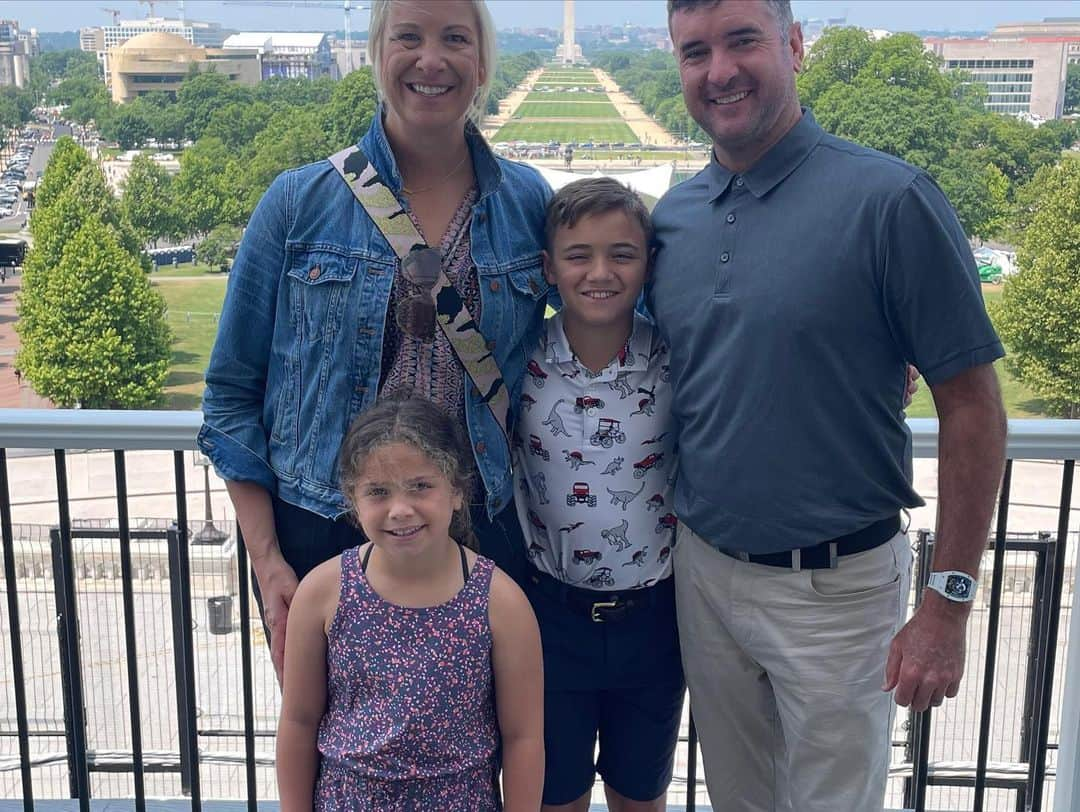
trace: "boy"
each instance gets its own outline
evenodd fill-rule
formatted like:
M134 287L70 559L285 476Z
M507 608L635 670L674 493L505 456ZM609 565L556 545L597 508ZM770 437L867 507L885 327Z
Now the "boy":
M637 194L610 178L589 178L564 186L549 202L546 219L545 276L559 290L563 309L547 320L544 338L529 362L515 437L515 495L531 564L524 585L539 622L544 651L546 768L544 810L586 811L597 771L604 778L609 809L615 812L665 810L684 695L670 563L676 521L670 503L675 471L675 440L670 421L668 353L649 320L634 311L649 268L651 232L648 212ZM599 758L593 761L598 736Z

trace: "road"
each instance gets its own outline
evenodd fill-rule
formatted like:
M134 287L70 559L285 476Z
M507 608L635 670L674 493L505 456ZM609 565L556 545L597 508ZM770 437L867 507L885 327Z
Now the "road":
M34 142L35 147L25 176L28 182L38 180L46 167L57 139L62 136L73 134L69 125L57 125L52 127L50 135L43 141ZM5 218L0 218L0 232L17 232L25 230L24 222L28 217L27 205L24 200L19 199L12 215Z

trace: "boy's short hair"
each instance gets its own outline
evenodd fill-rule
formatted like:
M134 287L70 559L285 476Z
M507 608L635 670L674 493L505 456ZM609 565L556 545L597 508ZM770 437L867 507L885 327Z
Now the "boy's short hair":
M581 218L620 210L641 226L647 249L652 244L653 233L649 211L637 193L615 179L607 177L591 177L571 182L557 191L548 202L545 220L545 241L548 248L552 246L557 229L561 227L574 227Z

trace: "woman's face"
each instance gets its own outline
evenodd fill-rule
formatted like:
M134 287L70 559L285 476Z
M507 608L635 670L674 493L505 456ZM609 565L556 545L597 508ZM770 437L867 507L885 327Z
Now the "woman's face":
M485 75L485 68L481 65L477 17L470 0L399 0L391 4L381 58L380 73L389 116L398 118L406 136L410 129L436 130L463 125L470 104Z

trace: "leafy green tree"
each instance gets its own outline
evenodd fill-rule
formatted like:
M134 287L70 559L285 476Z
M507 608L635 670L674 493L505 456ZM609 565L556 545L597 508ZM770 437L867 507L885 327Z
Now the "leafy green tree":
M1039 170L1032 181L1032 213L1024 231L1018 252L1019 273L1007 278L1000 303L991 307L991 315L1002 338L1010 348L1006 363L1016 376L1044 399L1054 412L1064 417L1080 418L1080 161L1065 161Z
M241 235L240 228L224 224L214 228L203 241L196 246L197 260L214 268L226 268L228 259L233 256Z
M255 139L252 155L244 167L244 185L247 190L245 215L249 213L276 176L286 169L321 160L344 146L332 143L318 112L300 109L276 114L265 129Z
M215 110L219 109L233 102L249 98L246 90L230 82L226 76L211 70L203 73L195 72L189 75L181 85L177 95L177 104L182 112L185 125L185 137L196 141L202 136Z
M202 138L180 156L180 172L174 179L172 185L177 217L187 235L204 235L221 223L241 224L246 218L246 213L239 197L236 183L239 175L236 156L217 138Z
M35 192L35 213L46 207L68 187L81 169L91 164L91 160L87 152L68 136L62 136L57 141Z
M144 113L140 110L129 105L125 105L116 111L110 120L108 126L102 129L102 134L108 138L115 140L121 149L128 150L141 147L151 138L152 128Z
M810 50L797 80L800 101L810 107L814 107L819 97L834 84L852 84L859 73L867 64L873 50L873 41L868 30L851 27L836 27L826 29Z
M130 169L124 181L121 202L121 210L128 223L134 228L141 244L153 242L165 237L177 236L180 229L177 220L172 196L171 179L166 171L156 162L144 155L139 155L132 161Z
M967 234L983 240L989 240L999 235L1005 227L1012 211L1009 198L1010 182L993 163L982 163L977 153L964 150L953 150L934 174L938 183L954 207Z
M1075 113L1080 112L1080 62L1068 65L1067 72L1064 103L1064 111L1067 113Z
M366 68L354 71L336 83L329 101L322 109L321 121L318 126L329 135L329 144L332 152L342 149L358 142L371 123L377 100L377 96L370 71Z
M22 341L16 363L37 392L63 407L108 408L143 408L160 404L168 366L170 340L162 297L154 291L135 257L123 248L116 230L90 215L63 247L60 261L46 273L29 275L24 279L16 328Z
M212 113L204 133L204 137L217 138L231 150L238 150L251 144L259 133L265 129L275 109L265 102L237 102L228 104Z

